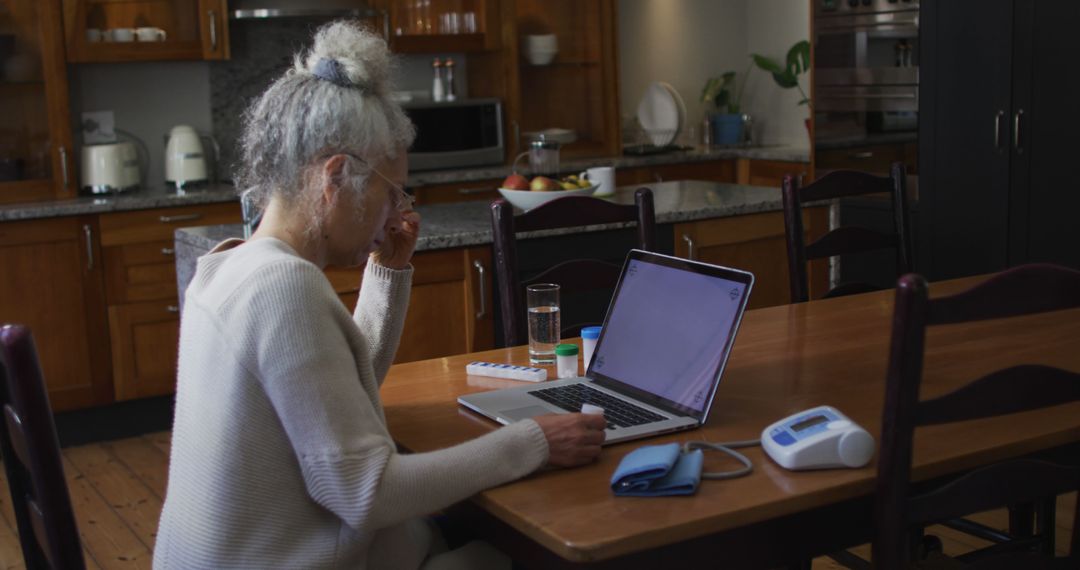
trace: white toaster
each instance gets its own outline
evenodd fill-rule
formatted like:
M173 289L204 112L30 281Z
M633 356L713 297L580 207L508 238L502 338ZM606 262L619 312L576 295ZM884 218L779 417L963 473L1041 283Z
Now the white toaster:
M87 145L82 148L82 156L81 187L93 194L115 193L137 189L140 185L140 165L135 145L129 141L107 144Z

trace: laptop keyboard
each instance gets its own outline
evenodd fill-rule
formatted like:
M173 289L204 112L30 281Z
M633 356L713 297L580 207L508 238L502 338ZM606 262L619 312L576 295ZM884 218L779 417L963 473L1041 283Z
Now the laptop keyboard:
M601 407L605 410L605 418L608 422L608 428L637 426L666 419L665 417L580 383L544 389L533 390L528 393L565 410L572 412L580 412L582 405L586 403Z

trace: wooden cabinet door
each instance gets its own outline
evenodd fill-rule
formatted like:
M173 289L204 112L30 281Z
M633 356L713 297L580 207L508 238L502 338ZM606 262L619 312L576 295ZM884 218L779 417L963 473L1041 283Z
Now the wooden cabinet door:
M0 75L0 196L0 203L21 202L73 196L75 192L75 175L68 115L67 69L64 58L60 11L58 3L36 0L8 0L0 3L0 63L4 68Z
M763 213L675 224L675 256L688 258L749 271L756 276L748 307L752 309L790 303L790 291L783 212ZM804 225L808 241L818 238L827 231L828 212L826 207L804 209ZM819 296L827 290L828 283L827 264L824 259L810 263L811 297Z
M112 352L113 374L117 401L170 394L175 391L179 333L179 309L174 300L112 305L108 310Z
M105 404L112 400L112 384L109 375L109 355L105 321L99 249L96 238L96 223L92 217L84 218L71 217L0 224L0 264L6 277L0 281L0 322L26 324L33 333L53 410L60 411Z
M810 167L809 163L763 160L756 160L741 158L736 161L736 183L741 184L778 188L782 186L783 177L788 174L807 177L809 182Z
M63 8L63 25L67 59L72 62L105 62L218 59L227 59L229 54L226 0L61 0Z
M496 49L499 45L498 5L497 0L430 0L426 2L417 2L413 0L381 0L367 3L382 14L370 22L387 35L393 51L403 53L417 53L476 52Z
M198 0L202 60L223 60L230 58L227 6L227 0Z

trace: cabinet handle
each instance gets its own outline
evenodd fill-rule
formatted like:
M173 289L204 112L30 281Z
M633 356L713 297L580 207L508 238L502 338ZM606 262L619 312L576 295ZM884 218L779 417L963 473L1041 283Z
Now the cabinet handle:
M682 237L683 241L687 244L688 248L687 259L694 260L694 241L688 234L683 234Z
M471 195L487 193L495 191L494 189L489 187L477 187L475 188L459 188L457 192L461 195Z
M68 164L66 148L63 146L59 146L58 152L59 152L62 180L63 186L66 190L69 184Z
M1001 145L1001 124L1005 114L1004 110L998 110L995 115L994 122L994 148L1000 152L1002 150Z
M175 250L172 248L161 248L161 251L162 255L167 256L172 256L175 254Z
M217 33L216 14L214 10L208 10L209 27L209 33L211 45L211 52L217 52Z
M94 264L93 242L92 229L89 224L84 224L83 229L86 243L87 263L87 270L89 271L93 270Z
M169 305L166 307L166 311L170 313L179 313L179 307L176 305Z
M485 269L480 260L474 260L473 265L478 273L479 293L479 309L474 318L478 320L485 316L486 312L485 301L485 290L484 285Z
M1018 109L1014 117L1014 147L1017 153L1022 153L1023 149L1021 145L1021 126L1024 113L1024 109Z
M182 215L166 216L160 216L158 220L162 223L172 223L186 221L191 221L200 219L203 216L200 214L180 214Z
M847 156L852 159L862 160L869 159L873 158L874 154L873 151L863 151L851 153Z

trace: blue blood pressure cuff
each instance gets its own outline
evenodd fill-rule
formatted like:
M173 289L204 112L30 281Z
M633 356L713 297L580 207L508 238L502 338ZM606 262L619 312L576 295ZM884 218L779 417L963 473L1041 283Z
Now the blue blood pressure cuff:
M613 492L616 496L632 496L649 497L679 495L690 495L695 493L701 480L703 454L700 448L684 452L678 442L660 445L644 446L631 452L625 456L612 476L611 485Z

